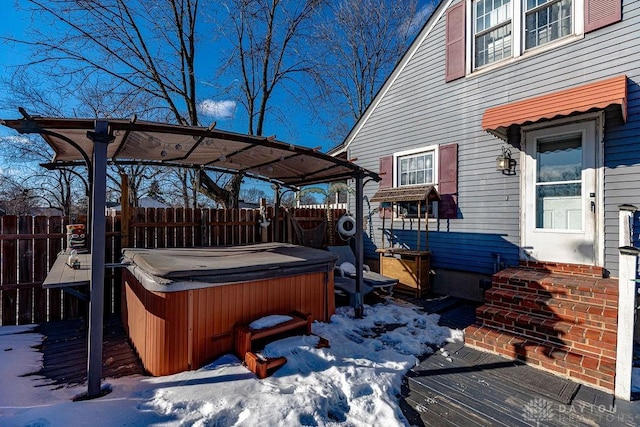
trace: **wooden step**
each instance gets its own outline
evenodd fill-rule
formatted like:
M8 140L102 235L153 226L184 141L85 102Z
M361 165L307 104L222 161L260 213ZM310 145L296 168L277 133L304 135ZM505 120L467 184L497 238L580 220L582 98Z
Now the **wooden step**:
M606 300L605 305L577 302L571 299L557 298L499 288L491 288L485 292L485 305L518 313L529 314L581 325L592 328L596 328L613 332L617 332L617 303Z
M614 390L615 357L600 356L574 348L569 348L542 341L531 337L521 336L507 331L476 324L465 328L465 344L486 351L523 361L528 364L610 392ZM601 343L611 350L616 349L614 344Z

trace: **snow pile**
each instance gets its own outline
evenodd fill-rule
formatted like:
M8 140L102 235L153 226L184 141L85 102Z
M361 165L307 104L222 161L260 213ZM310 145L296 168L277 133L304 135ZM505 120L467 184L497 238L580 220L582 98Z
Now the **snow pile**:
M29 355L20 358L25 367L8 372L3 368L3 380L0 387L0 425L18 425L63 426L85 424L90 418L92 426L129 425L166 425L223 426L240 425L263 426L292 425L404 425L406 421L397 403L403 375L416 364L418 355L432 352L445 342L462 340L462 332L438 326L439 315L424 315L410 306L402 306L388 303L365 307L365 319L353 319L353 309L339 308L329 324L313 323L313 332L328 339L331 347L317 349L318 336L292 337L269 344L262 353L268 356L285 356L288 362L270 377L260 381L233 356L227 355L199 370L157 378L137 377L109 380L113 392L103 398L81 402L69 402L72 396L87 389L81 388L53 390L49 387L38 387L32 378L17 377L20 372L32 371L40 353L28 348L43 338L36 334L25 334L31 337L18 344L19 334L0 334L0 351L8 344ZM0 355L0 363L4 365L7 351ZM9 397L14 388L21 391Z
M291 316L285 315L269 315L254 321L249 324L249 328L256 330L266 329L289 321L293 319Z

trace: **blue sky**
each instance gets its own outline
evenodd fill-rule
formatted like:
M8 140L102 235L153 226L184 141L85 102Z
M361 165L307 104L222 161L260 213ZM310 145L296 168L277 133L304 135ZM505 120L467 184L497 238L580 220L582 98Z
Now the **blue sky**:
M336 140L332 141L326 137L324 128L315 121L309 112L305 111L298 106L288 103L283 96L279 98L274 98L274 105L281 110L286 120L286 125L273 120L267 122L265 128L265 134L274 135L280 140L308 147L321 147L323 152L342 141ZM202 81L199 90L200 96L204 96L201 113L202 121L216 121L219 129L241 132L246 132L246 118L242 117L241 107L228 97L215 97L212 89L210 94L207 94L207 81ZM2 17L0 19L0 37L25 38L25 30L29 23L30 17L29 13L18 10L14 2L4 0ZM13 66L28 62L27 51L19 46L0 42L0 76L4 78L11 76ZM21 116L17 111L0 104L0 118L16 118ZM204 61L202 55L200 66L214 70L219 60L215 55L209 56ZM15 132L0 125L0 137L14 135ZM418 0L421 10L434 0ZM426 16L419 16L416 20L420 22L419 27L424 21ZM205 116L204 109L210 113Z

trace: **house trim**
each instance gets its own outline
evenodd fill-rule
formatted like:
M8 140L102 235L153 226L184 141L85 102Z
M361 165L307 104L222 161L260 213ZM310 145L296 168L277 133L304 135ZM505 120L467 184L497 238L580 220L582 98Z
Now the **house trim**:
M526 140L527 133L547 129L551 131L555 128L568 125L590 122L595 122L595 149L596 197L597 203L596 208L594 242L594 266L604 266L604 148L604 129L605 117L604 110L597 112L531 124L521 128L521 134L522 148L520 153L519 162L522 167L527 164L525 160L526 154ZM527 177L531 177L530 171L522 170L520 184L520 200L521 212L525 212ZM520 258L527 260L526 233L524 216L520 219L520 245L521 249Z

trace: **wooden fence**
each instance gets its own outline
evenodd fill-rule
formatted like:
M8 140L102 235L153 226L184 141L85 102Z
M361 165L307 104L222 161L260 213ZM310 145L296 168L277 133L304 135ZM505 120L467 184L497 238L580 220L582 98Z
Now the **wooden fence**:
M88 303L60 289L42 289L42 283L59 253L65 249L67 217L17 216L0 216L0 325L10 325L36 323L80 317L88 315ZM253 243L262 241L263 237L258 222L259 210L243 209L176 209L134 208L131 213L127 232L129 247L148 248L214 246ZM279 233L275 235L275 221L272 207L266 213L271 222L266 234L266 241L297 242L292 225L287 219L288 214L295 218L302 228L309 229L316 227L324 221L326 214L325 209L293 209L287 214L282 210L277 220ZM122 218L118 216L106 216L106 263L119 263L122 246ZM120 313L121 272L119 268L107 268L105 274L105 315ZM334 222L345 211L333 209L332 214ZM87 294L89 290L79 288L75 291ZM330 231L337 240L333 226Z

